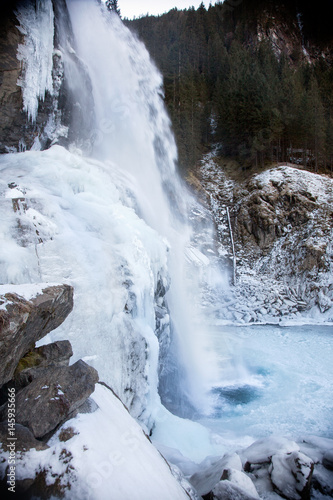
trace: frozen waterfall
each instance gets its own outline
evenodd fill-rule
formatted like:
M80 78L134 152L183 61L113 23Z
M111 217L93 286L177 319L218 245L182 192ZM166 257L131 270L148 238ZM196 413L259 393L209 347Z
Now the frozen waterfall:
M75 309L65 324L52 335L52 340L70 338L76 358L83 358L98 369L101 378L116 391L134 416L151 428L161 401L178 414L187 415L202 411L208 404L205 393L214 369L214 356L206 341L197 313L197 303L202 282L210 266L207 249L213 254L213 241L207 215L190 196L176 173L177 152L170 122L163 103L162 79L145 48L114 14L96 1L66 1L72 26L68 34L68 18L65 3L57 5L55 24L59 45L55 53L60 60L67 86L72 92L75 102L89 123L95 117L88 139L80 143L72 142L67 150L57 144L45 151L34 151L5 156L0 159L3 224L1 228L3 241L0 275L2 283L49 282L67 282L75 288ZM26 59L23 77L20 83L29 115L34 119L37 113L36 104L47 87L53 50L49 43L50 33L48 27L54 16L51 2L40 8L37 16L32 15L33 6L25 7L21 15L26 44L19 49ZM187 221L200 218L202 235L193 236L193 224ZM36 68L43 79L35 86ZM90 77L89 87L82 79L83 72ZM34 45L45 52L43 56L30 48ZM89 88L93 99L82 98ZM39 18L43 21L35 30Z

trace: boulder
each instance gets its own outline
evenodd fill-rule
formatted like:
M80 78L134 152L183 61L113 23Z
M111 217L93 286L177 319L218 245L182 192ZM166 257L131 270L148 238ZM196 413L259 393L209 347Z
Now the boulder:
M281 453L273 456L271 461L270 472L271 480L275 490L281 495L289 500L303 500L310 499L310 495L311 481L314 468L314 464L312 460L301 452L293 452L291 453Z
M16 423L14 432L16 440L15 443L15 451L27 451L34 448L38 451L48 449L49 447L48 445L36 439L28 428L20 424ZM0 445L4 451L7 451L8 437L8 425L4 422L0 422Z
M319 491L322 495L326 495L328 497L333 498L333 472L327 469L321 464L315 464L312 480L312 485L313 489Z
M254 464L269 463L272 456L278 453L290 453L295 451L299 451L299 445L295 442L282 437L271 436L267 438L263 438L256 441L242 452L242 457L245 464L245 470L250 468L249 464Z
M234 453L224 455L221 459L215 460L207 465L204 463L201 465L200 470L192 475L189 480L190 482L195 488L200 495L204 495L210 492L213 488L220 480L224 470L228 468L232 468L236 470L242 471L242 463L240 458L238 454Z
M258 496L253 496L245 490L237 485L233 483L228 480L224 480L219 482L213 489L211 493L204 498L211 500L253 500L258 499Z
M59 341L36 348L26 354L20 361L14 373L15 384L17 388L22 388L29 384L33 379L39 376L42 372L41 370L47 367L56 366L68 366L70 358L73 354L71 343L67 340Z
M16 422L28 427L36 438L41 438L53 430L71 414L82 405L94 390L95 384L98 380L98 374L96 370L81 360L68 367L52 367L41 370L41 374L36 378L27 386L17 393L16 398ZM6 420L7 416L7 403L0 408L0 416L1 420Z
M236 469L231 468L227 469L224 469L221 480L225 480L229 481L233 484L244 490L248 495L253 497L259 499L258 493L252 481L249 476L248 476L243 472Z
M6 293L6 286L1 286L0 293L0 305L2 304L0 311L0 357L3 361L0 366L0 387L5 383L12 379L16 368L20 360L28 351L33 349L36 342L63 323L66 318L73 309L73 288L68 285L45 286L40 293L32 298L27 299L20 295L24 289L25 285L17 285L17 291L15 294L16 287L12 286L8 287L11 291ZM27 290L31 285L26 285Z

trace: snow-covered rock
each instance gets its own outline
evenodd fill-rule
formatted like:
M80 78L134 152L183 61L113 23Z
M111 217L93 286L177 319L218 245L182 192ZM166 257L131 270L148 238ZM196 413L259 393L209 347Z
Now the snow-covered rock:
M200 465L199 470L190 477L190 481L193 485L199 494L203 495L209 493L213 488L221 479L224 470L226 469L242 471L242 461L237 453L223 455L223 458L212 460L208 466L207 459Z
M232 484L237 486L246 492L248 496L259 499L258 493L250 477L243 472L236 469L228 468L229 469L224 469L221 480L225 480L230 481Z
M198 174L217 228L217 236L222 249L220 252L230 269L230 282L232 274L232 261L236 257L236 286L228 290L229 295L234 296L241 307L235 319L239 323L245 322L278 323L285 320L313 322L333 320L333 268L332 264L333 248L332 244L333 182L331 178L289 166L279 166L255 175L244 181L231 181L221 167L214 162L214 151L204 157ZM226 213L227 207L230 213L235 251L233 255ZM256 308L249 300L253 286L257 299ZM221 319L229 319L227 310L224 315L220 314ZM249 305L253 312L250 318L248 311Z
M324 453L323 460L323 465L328 469L333 470L333 449L329 449Z
M248 463L253 464L268 463L273 455L285 453L286 454L299 451L299 445L295 442L282 437L271 436L271 437L261 439L256 441L250 446L244 450L243 450L241 454L244 464Z
M273 456L271 460L270 473L271 479L273 484L276 489L282 496L291 500L298 500L310 498L311 481L314 465L313 461L310 458L299 452L293 452L291 453L279 453Z
M314 489L320 492L320 493L329 497L333 497L333 473L320 464L316 464L314 470L312 478L312 484Z
M214 487L210 496L211 500L253 500L258 499L258 496L253 496L244 489L230 481L226 480L225 481L221 481Z

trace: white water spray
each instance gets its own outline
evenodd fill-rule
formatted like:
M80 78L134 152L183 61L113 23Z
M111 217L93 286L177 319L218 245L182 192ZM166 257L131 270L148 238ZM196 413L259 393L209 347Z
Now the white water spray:
M190 197L185 187L181 183L176 172L177 151L169 120L162 99L162 79L143 44L136 39L115 14L111 14L106 9L91 2L72 1L68 4L79 56L87 66L92 82L95 106L96 126L92 134L92 155L102 160L115 162L127 176L137 204L138 211L147 223L166 239L170 247L168 267L171 278L171 286L168 295L168 303L180 353L180 359L187 373L187 381L182 389L188 392L189 398L195 406L203 407L204 387L207 374L212 368L212 354L209 355L209 363L205 354L204 333L196 328L191 320L193 314L187 287L199 286L193 278L190 285L186 276L185 254L190 246L192 228L188 222ZM197 273L194 267L193 274Z
M80 152L73 143L69 152L58 146L43 152L28 152L22 155L4 156L0 162L1 176L0 193L3 197L2 254L0 258L0 279L3 283L50 282L67 282L75 288L75 308L66 323L46 341L70 338L76 358L82 357L97 368L102 379L113 387L134 415L149 426L152 422L151 416L160 405L158 386L165 404L171 394L170 408L183 415L182 405L200 410L207 407L206 392L214 367L213 351L207 345L198 309L201 286L211 272L209 254L200 252L202 243L207 247L208 226L198 235L189 221L194 212L193 206L200 210L176 174L177 150L163 101L162 79L143 44L138 41L117 17L100 4L89 0L67 0L74 36L68 34L68 20L64 25L65 3L57 4L55 31L58 37L57 58L63 62L65 80L76 107L82 107L80 116L87 117L88 124L95 115L95 126ZM23 95L29 90L30 103L37 103L41 90L27 70L21 83ZM33 2L26 12L26 45L31 42L29 18L35 22ZM39 46L50 37L45 22L38 31ZM24 202L15 213L11 213L11 201L19 193ZM41 74L48 74L50 57L39 58ZM94 99L87 98L91 86L81 77L89 74ZM28 67L34 60L34 54L26 50ZM88 150L89 159L81 153Z

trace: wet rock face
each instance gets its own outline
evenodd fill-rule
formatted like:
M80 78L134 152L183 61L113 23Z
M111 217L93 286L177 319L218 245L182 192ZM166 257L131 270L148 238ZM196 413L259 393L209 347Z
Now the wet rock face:
M61 285L49 287L46 286L41 294L29 300L13 293L4 293L0 298L0 302L3 306L0 310L0 358L5 361L0 365L0 386L12 379L16 368L20 360L27 352L33 348L36 342L63 323L73 308L73 288L67 285Z

